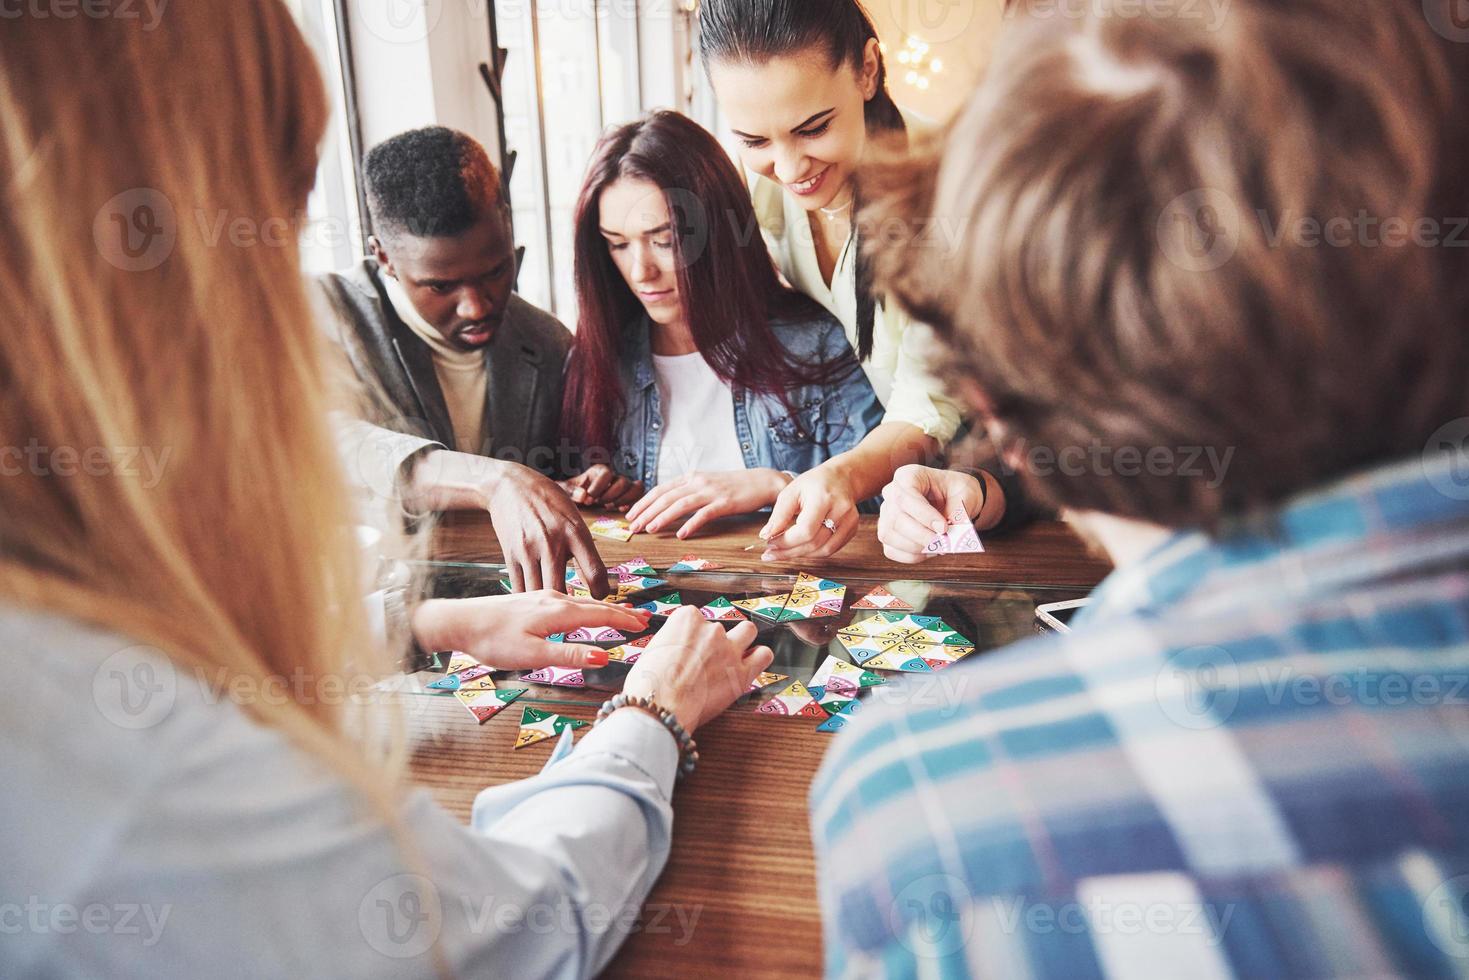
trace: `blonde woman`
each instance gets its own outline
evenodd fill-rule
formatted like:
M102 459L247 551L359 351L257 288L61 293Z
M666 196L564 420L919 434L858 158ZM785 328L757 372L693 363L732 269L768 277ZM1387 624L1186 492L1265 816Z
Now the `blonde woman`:
M172 6L151 30L128 18L44 18L29 10L7 22L0 71L0 147L7 198L0 219L0 569L0 647L8 682L0 688L0 923L0 976L211 976L222 969L254 976L588 976L608 962L667 855L678 745L667 724L639 707L617 709L543 776L483 792L466 828L350 736L369 722L346 710L388 659L367 639L344 478L335 465L318 343L287 222L305 203L326 118L322 89L309 55L280 0L194 0ZM771 658L746 626L726 634L691 615L674 618L629 677L627 693L653 699L688 731L733 701ZM208 234L217 216L260 235Z

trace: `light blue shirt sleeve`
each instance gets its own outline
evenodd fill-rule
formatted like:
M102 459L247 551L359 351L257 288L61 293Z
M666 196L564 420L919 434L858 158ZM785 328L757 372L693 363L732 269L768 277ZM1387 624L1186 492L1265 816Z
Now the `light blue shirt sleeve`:
M636 711L617 712L537 777L481 791L468 827L421 790L408 790L398 809L398 831L331 768L246 712L279 692L213 689L210 671L196 672L118 637L52 619L6 616L0 611L0 656L26 684L0 685L0 866L0 976L47 978L249 976L433 977L440 966L459 977L582 978L604 969L631 929L668 856L677 755L675 741L657 720ZM418 754L438 751L431 739L412 748Z

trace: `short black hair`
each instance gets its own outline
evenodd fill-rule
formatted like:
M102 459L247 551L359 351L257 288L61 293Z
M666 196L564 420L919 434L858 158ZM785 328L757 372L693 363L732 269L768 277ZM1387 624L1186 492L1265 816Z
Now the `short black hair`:
M375 231L381 235L407 234L416 237L452 237L466 232L491 209L503 209L499 173L482 146L469 135L440 125L403 132L373 147L365 157L364 166L368 204Z

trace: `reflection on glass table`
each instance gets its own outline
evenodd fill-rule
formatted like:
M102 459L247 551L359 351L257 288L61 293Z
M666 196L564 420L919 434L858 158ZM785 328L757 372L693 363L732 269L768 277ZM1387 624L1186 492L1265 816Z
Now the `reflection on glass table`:
M937 618L973 650L962 663L1036 633L1036 606L1085 597L1086 589L844 577L839 582L847 588L840 615L789 622L775 622L754 615L748 616L760 629L758 642L774 650L772 671L808 685L828 655L848 663L863 663L851 648L862 649L852 630L882 615L898 621L904 615ZM680 604L702 607L721 598L734 601L789 594L797 583L794 576L717 571L670 573L659 570L656 577L665 583L625 600L637 605L677 594ZM504 565L421 562L409 564L414 575L427 581L430 597L459 598L507 594ZM546 686L523 680L528 670L496 675L513 685L526 684L536 700L570 702L600 701L620 689L630 666L615 661L604 668L584 670L585 688ZM851 608L878 587L912 609ZM747 695L734 705L738 711L770 699L787 681ZM901 676L898 671L876 670L889 683ZM609 640L596 645L613 649L620 641ZM651 636L665 621L655 617Z

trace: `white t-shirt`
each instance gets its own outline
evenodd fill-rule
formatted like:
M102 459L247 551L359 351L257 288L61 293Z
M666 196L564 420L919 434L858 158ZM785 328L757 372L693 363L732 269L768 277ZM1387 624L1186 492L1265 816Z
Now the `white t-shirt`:
M663 425L658 461L657 482L663 484L695 471L715 472L746 469L745 460L735 427L733 392L718 376L698 352L682 355L653 355L653 364L661 402Z

